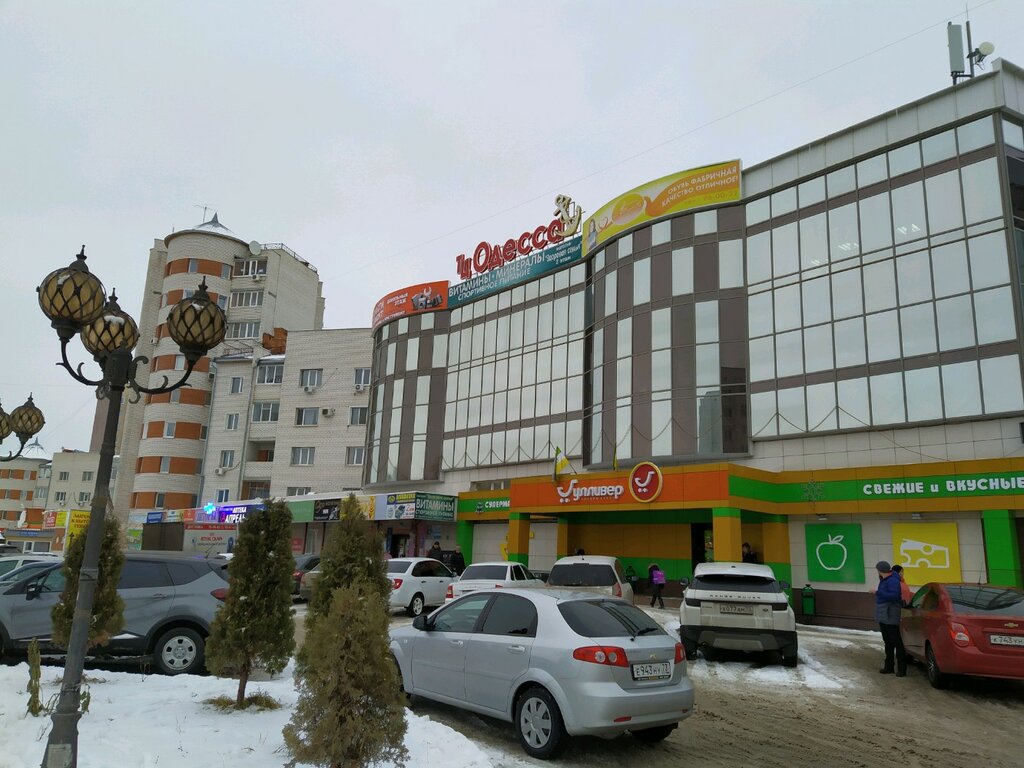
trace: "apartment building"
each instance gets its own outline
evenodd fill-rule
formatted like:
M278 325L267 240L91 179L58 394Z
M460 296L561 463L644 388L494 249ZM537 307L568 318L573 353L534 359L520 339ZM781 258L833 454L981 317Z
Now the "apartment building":
M368 417L371 356L370 328L293 331L285 339L267 340L270 348L262 347L217 358L199 504L336 491L356 491L360 488Z
M38 506L35 496L41 467L48 462L44 458L29 458L23 456L0 465L0 530L16 526L22 513Z
M186 388L124 404L118 448L124 469L115 487L114 504L125 522L129 511L195 507L199 499L214 377L210 361L220 356L252 354L264 335L279 328L292 331L322 328L324 305L321 283L315 268L282 243L248 242L221 224L216 214L209 221L155 241L149 255L145 293L139 319L140 341L135 353L150 360L149 387L180 378L187 364L166 332L166 316L175 303L191 294L202 281L227 314L227 337L222 345L198 362Z

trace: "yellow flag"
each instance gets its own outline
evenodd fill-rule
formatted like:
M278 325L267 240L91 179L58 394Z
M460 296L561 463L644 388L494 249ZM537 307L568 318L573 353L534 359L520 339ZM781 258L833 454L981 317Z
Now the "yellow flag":
M558 480L559 474L569 466L569 459L562 453L560 448L556 447L553 471L553 479L557 484Z

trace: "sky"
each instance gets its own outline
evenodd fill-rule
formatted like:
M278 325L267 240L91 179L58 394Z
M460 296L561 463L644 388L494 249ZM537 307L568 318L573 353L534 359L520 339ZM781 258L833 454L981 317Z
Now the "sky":
M65 448L88 449L95 395L56 366L60 345L36 301L35 288L49 271L68 264L84 242L91 269L137 318L152 241L203 221L204 206L245 241L283 242L319 269L326 299L325 328L367 327L374 303L391 290L425 280L458 280L454 259L483 241L503 242L552 219L555 194L567 193L590 214L627 189L673 172L735 158L750 166L950 85L945 23L971 19L974 43L994 42L995 56L1024 65L1024 4L1016 0L853 0L670 2L496 0L409 2L269 2L79 3L0 0L0 316L7 331L0 373L0 401L9 413L32 392L48 421L38 440L49 453ZM76 360L92 362L76 340L71 347Z

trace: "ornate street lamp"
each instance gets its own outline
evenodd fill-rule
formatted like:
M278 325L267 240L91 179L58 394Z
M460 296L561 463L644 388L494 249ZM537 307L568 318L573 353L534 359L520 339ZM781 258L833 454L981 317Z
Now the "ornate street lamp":
M87 269L84 247L71 264L48 274L38 289L40 307L61 339L61 364L77 382L96 387L97 398L109 401L79 580L79 588L65 662L64 674L42 767L77 768L80 687L97 577L104 522L109 499L109 487L122 398L125 388L131 389L134 403L144 394L162 394L184 386L199 359L224 339L226 327L223 310L209 298L204 280L195 294L175 304L168 317L168 331L188 363L182 377L172 385L166 376L158 387L146 387L138 382L139 366L145 371L150 359L132 356L139 337L137 323L118 306L115 293L108 299L102 282ZM74 368L66 355L68 343L77 334L102 370L102 378L93 380L84 375L81 364ZM37 422L42 426L41 413Z
M21 443L17 452L11 453L6 457L0 457L0 462L12 461L21 455L28 441L41 430L45 422L44 416L39 408L34 405L31 394L24 404L16 408L8 415L0 405L0 443L13 433Z

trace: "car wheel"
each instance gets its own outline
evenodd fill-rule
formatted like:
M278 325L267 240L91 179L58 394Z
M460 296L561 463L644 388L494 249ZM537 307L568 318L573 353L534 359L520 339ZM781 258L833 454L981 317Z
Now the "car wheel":
M926 660L928 680L932 686L937 689L941 689L945 687L947 682L947 677L941 670L938 664L930 644L926 646Z
M539 687L531 687L524 692L517 702L515 721L521 745L526 753L535 758L546 759L556 757L564 748L567 737L559 708L548 691Z
M710 646L706 645L700 648L701 653L707 661L714 661L718 659L719 655L717 651Z
M425 606L423 597L421 594L417 593L412 599L407 609L408 615L415 618L422 614Z
M631 732L633 737L641 742L650 743L656 743L662 741L669 736L676 727L676 725L665 725L633 731Z
M168 675L199 673L204 670L204 656L205 644L201 634L189 628L180 627L168 631L160 637L154 647L153 660L158 670L162 673Z
M686 660L695 661L697 656L697 647L696 643L684 641L682 643Z
M782 655L782 666L789 668L793 668L797 667L798 663L798 656L795 652L791 655Z

